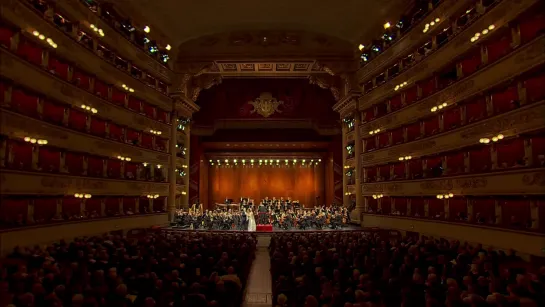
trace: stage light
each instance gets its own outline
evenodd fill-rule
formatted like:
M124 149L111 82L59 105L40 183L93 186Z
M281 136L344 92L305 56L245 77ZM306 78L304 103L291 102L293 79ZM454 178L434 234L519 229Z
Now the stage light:
M144 32L147 33L151 32L150 31L150 27L149 26L145 26L144 28Z
M285 161L286 165L288 162L287 158Z
M318 162L321 162L321 159L318 159Z
M159 170L162 166L161 165L157 165L157 167Z
M297 159L293 159L293 163L296 163L297 161Z
M225 159L224 162L227 163L229 162L228 159Z
M210 160L208 161L211 163L214 161Z
M254 159L250 159L252 160L249 162L254 163Z
M280 160L276 160L276 161L278 164Z
M237 159L233 159L235 160L232 162L237 163Z
M361 52L365 47L363 44L359 44L358 48Z
M171 50L171 45L167 44L168 45L164 48L169 51Z
M305 163L306 160L304 159L303 158L302 163Z
M262 163L262 160L260 158L259 163Z
M387 22L383 25L385 30L386 29L387 29L391 26L389 22Z
M272 163L273 163L273 162L272 158L269 162Z

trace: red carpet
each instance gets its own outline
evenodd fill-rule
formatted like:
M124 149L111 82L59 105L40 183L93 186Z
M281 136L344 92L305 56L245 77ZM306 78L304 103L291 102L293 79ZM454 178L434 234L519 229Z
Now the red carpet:
M259 232L272 232L273 230L273 228L271 224L265 224L263 225L257 225L256 227L256 231Z

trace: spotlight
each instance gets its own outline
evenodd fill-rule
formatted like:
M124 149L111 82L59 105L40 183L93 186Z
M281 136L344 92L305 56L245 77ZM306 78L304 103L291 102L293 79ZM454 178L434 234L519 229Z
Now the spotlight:
M164 48L169 51L171 50L171 45L167 44L168 45Z
M144 29L144 31L145 33L149 33L151 29L150 28L149 26L145 26Z
M389 22L387 22L383 25L385 30L386 29L387 29L391 26Z
M359 44L358 48L361 52L365 47L363 44Z

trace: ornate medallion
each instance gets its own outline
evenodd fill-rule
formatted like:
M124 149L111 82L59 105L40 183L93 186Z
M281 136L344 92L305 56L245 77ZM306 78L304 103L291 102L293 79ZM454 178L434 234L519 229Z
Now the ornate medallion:
M279 101L275 98L273 98L271 93L266 92L263 93L257 98L253 101L247 102L253 106L253 110L250 112L251 114L256 113L264 117L268 117L276 112L280 113L283 112L277 108L285 102Z

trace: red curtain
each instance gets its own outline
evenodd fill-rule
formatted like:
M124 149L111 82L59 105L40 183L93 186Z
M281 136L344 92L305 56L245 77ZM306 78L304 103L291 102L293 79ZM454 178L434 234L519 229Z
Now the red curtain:
M137 171L137 165L139 164L132 162L125 162L125 169L124 167L125 174L125 178L128 179L136 179Z
M96 95L99 96L104 99L108 99L108 87L105 83L100 80L96 78L95 79L94 90Z
M141 145L146 148L153 149L153 136L149 134L145 133L142 133L142 140Z
M493 63L507 54L511 51L511 33L506 33L499 39L495 39L489 42L485 46L488 53L488 64Z
M494 114L499 114L507 112L515 108L516 106L516 102L519 100L517 87L518 86L514 85L509 87L495 92L491 95L494 112Z
M156 148L154 149L161 151L166 151L166 143L167 141L165 139L158 137L155 138L155 142Z
M86 124L87 114L79 111L73 108L71 110L70 108L69 118L68 122L70 127L76 130L85 131L86 129Z
M79 198L71 197L64 197L62 201L62 211L65 218L69 218L73 216L77 216L77 217L81 216L81 201L83 201Z
M160 196L162 197L157 198L153 200L153 211L156 212L163 212L165 211L164 206L164 201L166 197Z
M157 120L164 123L169 123L168 113L167 112L163 110L158 108L157 111Z
M407 141L410 142L421 138L420 122L416 122L406 126L407 132Z
M390 166L388 165L381 165L383 166L379 166L379 174L381 181L386 181L390 179Z
M128 103L128 108L136 112L140 113L141 109L141 104L142 102L138 99L132 96L129 96Z
M511 140L502 141L497 144L496 143L497 159L498 166L503 167L524 166L524 159L525 155L524 148L524 139L519 138Z
M57 209L57 198L35 198L34 201L34 219L36 223L41 223L48 222L56 215Z
M440 219L438 218L444 219L444 211L445 213L444 206L444 200L442 199L432 198L428 198L428 216L431 218Z
M473 200L473 212L476 220L478 217L477 218L478 214L482 220L483 219L485 223L489 223L491 220L495 220L495 201L492 199L477 198ZM474 222L478 222L480 221L474 220Z
M471 123L482 119L486 117L487 117L486 102L485 98L480 98L470 102L465 105L466 107L466 117L468 121L468 123Z
M399 198L395 198L395 211L397 211L403 216L407 214L407 198L403 197L397 197Z
M39 148L39 153L38 164L42 171L53 172L59 172L60 168L60 159L61 155L60 151L54 148L48 148L43 146Z
M389 136L390 132L385 132L378 135L379 148L382 148L390 146L390 140Z
M88 174L89 176L98 177L103 177L103 173L104 167L103 162L103 158L94 156L88 156L87 158Z
M404 131L402 127L394 130L392 130L392 143L393 145L397 145L403 143L404 139L404 135L403 131Z
M375 116L374 113L374 108L372 107L362 112L362 123L365 123L373 120Z
M461 61L463 76L468 76L477 71L481 63L481 52L480 47L477 47Z
M39 99L37 95L32 94L17 88L13 88L12 93L12 105L17 112L34 117L37 117L38 113L38 103Z
M446 155L446 174L449 175L455 175L464 173L464 152L454 152Z
M136 214L136 197L126 197L124 198L123 199L123 211L127 214L129 211L133 213L131 214Z
M483 147L473 149L469 152L470 164L470 173L477 173L489 171L491 168L491 159L490 146L481 146Z
M108 178L117 179L121 177L121 162L120 160L110 159L107 161L108 171Z
M365 142L365 151L368 152L376 149L376 139L375 135L364 140Z
M415 198L411 198L411 215L414 216L424 217L425 216L425 212L424 199L419 197L413 197Z
M119 210L119 204L120 198L116 197L107 197L105 200L105 210L106 216L114 216L119 215L120 211Z
M529 18L525 18L521 20L519 26L520 30L521 42L526 43L530 41L539 35L544 33L542 32L545 28L545 14L541 13L533 16Z
M401 108L402 106L401 94L398 94L390 99L390 108L391 112L393 112Z
M51 54L50 55L48 61L48 67L49 71L53 73L62 79L68 81L69 65L63 61L59 59L58 59Z
M36 65L42 65L42 52L43 52L41 48L26 40L22 38L19 43L18 45L17 54L26 60Z
M65 111L66 110L64 106L45 100L43 102L43 110L42 115L44 119L44 120L57 124L62 124L63 122Z
M81 88L88 91L90 88L90 76L84 72L77 69L73 70L72 82Z
M376 181L377 169L376 167L368 167L370 168L366 168L366 174L367 182L374 182Z
M539 136L531 138L532 154L532 159L533 165L538 167L543 166L545 166L545 137L541 136ZM540 160L540 156L542 156L542 160Z
M69 152L65 152L65 165L69 174L74 175L80 176L83 175L84 168L83 167L83 163L84 159L82 154Z
M439 116L434 116L424 121L424 134L426 137L429 136L439 133Z
M382 211L383 214L390 215L392 212L391 204L391 200L390 197L384 197L380 199L381 203L381 207Z
M500 200L502 211L502 222L503 226L510 227L521 228L525 228L528 221L531 220L531 214L530 201L521 199L509 199L507 200Z
M90 133L97 136L101 137L105 137L106 133L106 122L98 118L92 117L91 116L90 127Z
M2 25L1 27L0 25L0 45L4 47L5 48L9 49L11 45L11 38L13 37L14 33L14 31Z
M448 131L452 129L454 129L460 126L461 126L461 114L460 107L454 107L444 112L443 117L443 123L444 131Z
M423 162L419 159L415 160L411 160L407 163L410 165L408 165L411 177L413 179L421 178L423 173L422 163Z
M453 198L451 198L447 201L449 201L449 219L452 220L459 220L458 214L459 215L460 213L463 217L467 216L467 202L465 198L457 197Z
M131 144L136 145L138 144L139 136L139 132L130 128L126 128L126 142Z
M28 170L32 170L32 164L33 146L29 143L12 140L8 140L8 145L11 150L11 154L13 158L13 162L12 167L16 169Z
M124 140L123 134L123 130L121 127L114 123L109 123L109 135L110 139L117 141L123 142Z
M125 93L114 87L112 89L112 102L113 102L118 105L123 106L125 105L126 93Z
M526 80L525 79L526 97L528 102L536 102L545 99L545 86L543 86L545 83L545 73L541 73L531 77Z
M405 163L403 162L398 162L393 165L394 180L404 180L405 178Z
M376 213L378 208L378 201L375 199L371 197L366 197L368 202L368 209L371 209L373 213Z
M435 77L432 77L428 79L419 83L419 85L421 89L422 96L423 98L428 96L434 93L436 89L436 81Z
M143 109L146 116L151 118L155 118L155 107L152 105L145 103L143 103Z
M28 199L18 199L4 198L0 200L0 220L8 225L16 223L19 220L22 224L22 222L26 221L28 212Z
M86 199L85 202L85 212L86 210L88 216L92 215L96 215L100 216L101 214L101 205L102 199L100 198L92 198L90 199Z
M409 105L415 102L418 98L418 90L417 86L414 86L405 91L405 104L408 105Z
M215 203L223 203L226 198L230 198L237 199L244 196L254 199L258 201L267 197L271 198L290 197L294 200L299 200L301 205L314 206L316 195L323 199L323 178L314 168L306 167L266 167L234 167L230 168L222 167L213 167L209 168L209 199L211 204Z
M376 105L375 104L376 111L375 113L377 117L381 117L387 114L387 105L385 101L384 103L380 103Z
M426 158L426 164L428 172L431 168L437 167L442 165L442 156L432 156L434 157L430 157Z

